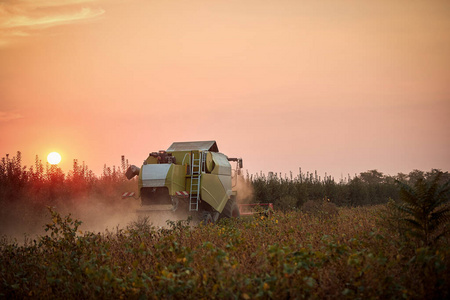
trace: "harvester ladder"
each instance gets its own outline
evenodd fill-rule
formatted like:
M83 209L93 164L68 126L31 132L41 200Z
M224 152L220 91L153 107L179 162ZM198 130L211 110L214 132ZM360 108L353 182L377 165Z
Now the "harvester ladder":
M198 211L200 198L200 184L201 174L203 170L204 162L203 154L200 150L198 153L198 157L196 157L195 152L192 152L191 174L190 189L190 200L189 211Z

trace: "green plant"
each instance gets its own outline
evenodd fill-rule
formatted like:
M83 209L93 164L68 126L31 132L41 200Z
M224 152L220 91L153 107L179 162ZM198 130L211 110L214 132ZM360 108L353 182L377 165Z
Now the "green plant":
M388 203L380 208L378 215L377 226L387 229L387 231L397 233L402 242L408 241L408 234L407 234L409 230L407 225L403 220L407 215L402 211L397 208L397 203L393 199L389 198Z
M208 297L231 299L269 299L274 298L305 299L318 299L331 298L344 299L367 298L372 299L385 298L389 299L412 298L448 299L450 295L448 284L450 280L450 249L445 239L434 248L422 247L415 249L398 239L398 235L382 231L376 224L379 211L384 205L369 207L339 208L339 214L330 222L308 217L298 211L283 213L276 212L270 217L223 219L214 226L188 226L186 221L169 223L167 228L153 228L148 231L148 221L142 220L142 228L127 229L95 234L78 230L79 221L69 217L61 217L53 211L46 236L22 245L0 237L0 299L36 298L41 299L77 298L84 299L122 298L127 299L195 299Z
M338 216L338 211L337 206L333 203L330 202L329 199L322 199L320 200L314 200L316 201L310 200L308 201L302 206L301 211L306 214L317 217L321 219L327 219Z
M72 218L70 214L62 218L61 215L50 207L47 207L51 215L52 222L46 225L45 231L50 232L50 236L47 235L40 238L42 241L47 242L52 245L56 243L75 244L76 240L76 236L78 231L78 228L83 222Z
M297 202L298 202L296 198L292 196L288 195L281 197L277 202L277 209L278 209L284 212L295 210L297 206Z
M442 184L440 183L442 172L438 172L434 177L429 180L422 178L418 178L415 183L411 186L399 181L396 181L400 188L400 197L401 203L395 205L396 209L407 215L401 219L408 227L411 234L419 239L427 246L435 243L440 238L450 232L449 224L450 218L450 207L448 204L450 200L450 180Z

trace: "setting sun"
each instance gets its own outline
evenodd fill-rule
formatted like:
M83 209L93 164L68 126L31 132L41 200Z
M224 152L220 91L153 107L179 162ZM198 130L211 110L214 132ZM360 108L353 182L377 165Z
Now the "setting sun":
M53 165L57 164L61 161L61 157L59 153L55 152L50 152L52 153L48 154L47 159L48 162Z

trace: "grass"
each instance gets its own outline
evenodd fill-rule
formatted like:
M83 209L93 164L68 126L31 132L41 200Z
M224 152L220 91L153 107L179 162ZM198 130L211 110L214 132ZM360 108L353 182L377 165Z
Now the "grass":
M46 225L47 235L20 245L5 238L0 242L0 298L123 298L136 299L223 298L227 299L340 298L418 298L449 298L450 269L448 239L443 239L433 247L421 247L401 238L398 233L380 225L380 213L385 207L381 206L340 208L337 214L327 218L300 212L275 213L270 217L259 216L248 218L221 220L218 224L192 227L186 222L171 222L169 228L158 229L149 225L147 219L132 223L127 228L97 234L79 231L83 224L69 216L62 217L53 211L50 222Z

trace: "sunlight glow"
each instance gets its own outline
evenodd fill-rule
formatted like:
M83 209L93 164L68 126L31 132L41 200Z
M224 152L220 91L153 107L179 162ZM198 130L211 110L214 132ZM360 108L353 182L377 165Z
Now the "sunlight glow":
M48 162L53 165L57 164L61 161L61 157L59 153L55 152L52 152L48 154L47 159Z

